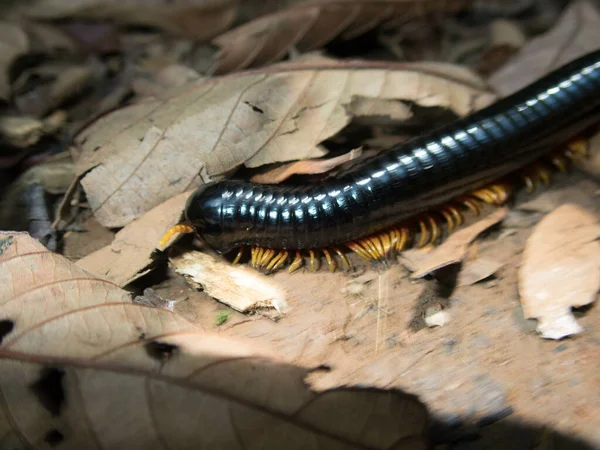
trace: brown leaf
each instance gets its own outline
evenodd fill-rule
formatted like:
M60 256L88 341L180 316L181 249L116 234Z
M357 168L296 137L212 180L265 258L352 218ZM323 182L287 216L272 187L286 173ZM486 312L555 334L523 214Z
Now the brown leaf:
M472 260L465 260L457 279L457 287L471 285L483 280L491 276L499 270L504 264L496 260L484 258L476 258Z
M358 148L339 156L325 159L300 161L283 165L251 177L250 181L263 184L273 184L280 183L295 174L315 174L327 172L347 162L361 158L362 154L362 149Z
M174 34L197 39L208 39L227 29L234 20L239 0L175 0L167 2L160 0L52 0L34 0L26 2L16 2L10 7L5 7L6 17L51 20L70 19L103 21L160 28Z
M565 204L543 218L534 230L525 247L523 261L519 273L519 290L525 318L537 318L539 322L537 330L543 338L558 339L584 331L571 314L571 307L579 307L592 303L600 289L600 222L597 216L576 205Z
M27 35L19 25L8 22L0 21L0 99L7 101L10 97L11 91L9 76L9 71L11 66L15 59L29 51L29 39Z
M481 233L500 222L505 218L508 213L508 208L500 208L488 216L467 227L452 234L439 246L433 249L423 261L421 261L416 270L411 276L413 278L421 278L437 270L447 266L461 262L465 256L471 242Z
M489 81L493 88L502 96L506 96L535 81L551 71L572 60L589 52L597 49L600 38L600 15L597 9L591 2L580 0L569 4L558 21L552 29L540 36L533 39L513 58L497 72L490 77Z
M589 141L590 151L590 157L584 161L580 164L581 170L595 177L600 181L600 133L596 133Z
M569 203L573 203L588 209L593 210L598 204L598 200L591 195L587 194L593 192L597 185L593 180L587 179L578 179L574 176L569 176L568 185L564 187L557 186L547 190L542 191L530 200L517 205L518 209L524 211L531 211L549 213L564 204ZM582 165L588 166L585 161Z
M3 405L0 421L4 443L14 448L46 447L60 442L63 448L111 448L178 449L189 448L190 441L199 447L280 449L285 448L426 448L423 439L427 416L424 406L413 397L394 391L339 389L318 394L308 389L304 381L309 370L290 365L258 348L206 333L170 311L133 303L127 293L106 280L95 278L58 255L49 252L26 234L2 233L0 239L0 384Z
M387 0L375 2L367 0L330 0L306 2L292 6L285 10L266 15L231 30L213 40L213 43L221 48L217 56L214 72L220 74L251 67L263 66L282 59L293 48L303 53L321 47L337 37L344 39L355 37L391 20L406 21L435 12L451 13L461 10L467 2L459 0L446 1L430 0Z
M38 117L43 117L55 108L62 105L68 100L73 98L82 92L91 82L94 70L93 65L80 65L49 62L25 71L20 76L13 87L16 104L21 112ZM30 86L30 80L34 80L32 86Z
M21 116L8 115L4 116L0 116L0 142L19 148L25 148L34 145L39 141L43 134L43 130L44 126L43 122L34 118L26 116Z
M111 244L80 259L76 264L83 269L100 276L122 287L141 277L152 270L153 254L157 249L159 242L168 229L178 223L190 192L186 192L171 199L154 208L118 232Z
M41 185L44 191L49 194L57 195L65 193L74 178L73 165L68 154L64 153L47 157L44 162L32 167L20 175L9 187L4 190L0 203L0 229L15 229L26 230L31 220L31 205L26 200L26 193L32 185ZM34 216L36 221L39 217Z
M347 107L356 96L392 100L407 100L424 107L438 106L450 109L459 116L463 116L492 102L495 97L480 86L447 76L447 64L436 70L431 66L404 64L342 63L323 69L319 66L306 66L294 69L272 68L266 71L249 72L195 83L178 89L166 100L148 100L122 109L103 117L76 138L83 155L76 163L77 174L86 174L81 181L95 215L103 225L111 227L123 226L158 204L182 192L222 176L243 163L250 167L322 156L324 151L319 144L344 128L353 119Z
M234 266L229 263L200 252L187 252L179 256L169 259L176 272L184 276L196 287L200 287L212 297L240 312L249 312L261 310L275 310L274 318L278 318L287 308L286 293L272 278L262 274L246 266Z

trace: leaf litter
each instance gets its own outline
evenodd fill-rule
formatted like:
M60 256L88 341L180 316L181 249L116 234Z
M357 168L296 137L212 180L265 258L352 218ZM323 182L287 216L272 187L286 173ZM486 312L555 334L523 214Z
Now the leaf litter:
M280 448L297 442L292 448L303 448L310 442L329 448L389 448L394 442L406 449L425 448L423 437L428 412L417 399L397 391L383 391L348 388L316 393L308 389L304 381L309 371L276 358L268 351L204 332L200 327L167 310L133 303L129 294L111 283L94 277L57 254L52 253L25 234L3 234L0 261L0 314L11 326L2 328L2 346L0 350L0 382L4 403L10 410L10 421L3 414L4 441L16 444L24 433L34 442L43 440L47 430L38 424L51 421L68 446L80 447L90 440L90 432L98 444L106 447L139 446L146 448L181 448L192 439L198 445L214 445L215 441L228 448L243 442L246 448ZM257 432L256 420L268 430L277 427L283 433L265 434ZM340 408L346 408L354 414L334 414ZM364 426L376 432L366 434L360 431ZM116 417L128 417L126 421L113 420Z
M416 17L422 17L435 12L451 13L462 9L467 2L456 0L440 2L436 0L389 0L375 3L366 0L305 2L294 5L284 10L265 15L231 30L217 37L212 42L220 48L213 72L220 74L251 67L257 67L279 61L293 48L303 53L323 46L337 37L348 39L367 32L383 23L395 20L407 21Z
M252 307L246 315L227 309L228 319L217 326L223 306L214 300L215 290L206 289L206 275L211 275L210 270L199 273L205 284L187 286L184 278L176 273L173 265L167 269L165 256L156 246L155 237L176 220L182 205L167 210L161 201L168 203L173 194L156 201L155 210L142 208L133 215L137 217L116 240L92 258L100 269L110 274L119 285L126 286L132 293L123 297L123 301L141 308L160 311L189 319L174 327L178 330L161 334L160 325L150 320L150 328L156 332L160 339L148 339L137 330L131 331L141 342L131 339L132 344L114 351L108 349L108 357L117 356L105 366L103 356L92 364L83 357L62 359L50 350L51 357L32 356L25 362L20 352L14 360L18 366L9 386L21 386L25 377L38 393L39 388L53 379L67 376L68 388L72 388L71 374L76 373L79 387L82 379L102 380L94 383L100 387L104 409L111 409L113 398L122 399L135 392L142 379L148 384L148 372L175 374L177 387L182 387L187 400L196 389L177 378L180 371L171 364L183 355L187 365L189 353L194 358L210 355L209 365L218 360L218 366L233 367L234 363L220 364L223 353L247 344L254 349L248 353L252 361L260 360L277 366L273 378L286 380L295 386L301 385L302 389L284 391L293 397L303 396L306 391L303 381L307 379L314 390L336 389L341 386L356 385L400 389L415 393L433 408L437 418L457 417L493 429L493 422L512 413L516 418L545 424L571 436L581 436L597 442L597 432L593 418L598 404L597 397L590 393L590 380L594 380L597 369L597 343L600 339L597 323L597 308L585 308L574 311L578 324L584 331L575 339L553 346L550 340L541 341L525 318L519 295L519 272L524 263L523 249L529 248L529 238L535 224L542 216L541 211L552 214L553 210L566 202L575 203L592 214L598 213L598 181L594 156L599 151L592 138L592 159L577 164L577 172L566 177L560 176L553 180L554 188L536 194L530 203L528 197L518 193L514 210L503 222L503 232L466 244L466 256L463 248L449 260L462 260L461 266L455 263L430 273L436 275L414 280L402 265L393 264L384 272L357 261L355 273L277 274L268 278L274 286L285 291L286 313L281 315L272 307L273 315L257 313ZM100 33L104 38L92 39L89 47L85 45L88 35L81 31L93 29L77 23L62 23L43 32L37 29L37 36L47 35L51 46L65 48L70 55L82 42L86 48L106 49L94 75L103 74L92 82L94 95L74 96L75 108L69 105L63 112L50 103L37 105L24 95L17 96L14 101L20 110L35 113L37 107L56 112L66 118L58 128L46 127L46 122L61 123L56 119L24 117L27 122L37 121L35 127L17 136L27 153L31 148L30 142L38 142L60 132L66 122L67 130L80 129L68 121L81 122L82 118L95 118L111 108L122 105L128 95L133 95L131 104L116 114L114 124L124 118L123 110L134 110L144 104L168 109L173 96L186 94L191 86L200 86L204 83L229 83L233 79L261 74L270 79L283 73L292 74L308 70L325 71L341 71L366 65L371 70L409 71L422 73L448 81L450 90L462 90L453 86L465 85L485 101L468 107L469 111L478 108L494 98L486 86L487 74L504 64L500 72L514 70L512 75L500 78L495 86L501 94L513 88L510 83L537 78L555 66L551 62L529 67L526 60L535 60L532 50L547 52L544 58L565 60L578 53L572 44L588 46L595 39L581 38L598 32L593 19L598 13L584 9L592 5L574 1L564 12L562 19L554 29L522 47L521 37L514 35L507 40L497 36L500 28L515 32L540 30L540 16L535 23L527 23L530 12L505 13L513 18L501 27L487 24L478 28L450 17L446 31L455 26L449 34L468 36L461 51L457 46L437 48L428 43L422 48L411 48L413 44L423 45L424 41L406 34L406 30L415 30L414 26L400 27L393 50L395 58L410 59L411 55L421 55L411 64L337 61L328 57L305 55L297 57L295 48L289 47L290 61L263 69L213 79L201 79L206 73L203 68L209 66L203 58L212 53L208 48L194 46L188 41L179 39L161 41L161 35L146 31L131 33L121 24L118 28L111 26ZM429 126L429 116L420 117L422 106L452 110L455 115L469 114L460 112L440 95L435 95L431 102L415 107L411 98L381 98L358 93L345 102L343 112L349 121L331 136L309 141L314 154L287 156L281 161L275 161L276 169L271 172L267 165L278 156L276 151L263 155L244 156L229 169L212 176L203 168L201 181L231 175L242 164L252 173L267 168L267 176L274 177L274 182L281 182L305 162L316 165L319 170L343 151L377 141L394 143L404 141L413 130L405 124ZM106 315L91 314L81 321L79 310L69 314L75 321L67 327L62 326L60 340L65 352L75 352L80 347L72 342L83 342L82 348L98 339L105 344L105 334L110 327L97 331L100 324L113 323L120 329L140 323L134 314L120 316L115 320L106 321ZM73 245L73 236L87 236L100 242L92 228L102 229L95 219L84 221L90 211L75 182L69 191L76 195L64 197L61 209L83 210L83 216L66 226L64 254L85 255L90 251ZM15 342L27 344L33 335L32 345L44 349L56 343L54 326L34 324L26 337ZM72 283L80 290L65 289L61 280L53 287L39 288L48 297L65 292L71 297L88 293L85 277L102 278L87 272ZM58 266L58 272L50 274L48 266L25 265L16 283L24 283L31 278L25 275L40 270L50 277L63 274L63 266L53 261L53 270ZM402 254L404 264L411 256L414 270L435 252L434 248ZM198 404L208 404L205 397L195 398L193 406L174 405L173 411L188 413L188 418L204 410ZM9 344L16 322L0 318L0 338ZM184 252L192 239L187 239L168 251L171 259L197 254L197 252ZM30 433L37 440L56 441L64 438L64 428L58 427L45 435ZM11 232L8 237L0 237L0 255L11 250L17 234ZM214 341L202 331L202 327L216 331L223 337L233 338L235 342ZM272 354L281 355L298 366L291 367L292 375L284 369L282 376L280 361ZM11 89L22 86L28 75L45 72L25 69ZM370 128L372 135L364 139L351 136L361 126ZM115 385L103 385L104 380L128 386L114 395L106 395ZM75 160L81 160L82 140L70 149ZM98 157L95 165L86 168L77 175L84 176L106 162ZM155 278L163 276L159 271L151 273L156 266L167 270L166 280L155 285ZM237 371L233 384L252 387ZM59 371L41 371L41 364L59 364ZM265 114L264 104L248 101L253 114L262 114L251 107L261 109ZM104 413L96 413L93 422L101 425L107 422ZM230 270L230 266L223 264L214 274L214 279ZM160 169L167 169L172 161L166 158L154 165ZM513 445L511 437L498 433L505 447ZM40 400L27 409L34 412L48 403ZM136 138L142 141L151 127L137 131ZM194 339L189 339L188 326L205 334L194 334ZM37 303L33 322L44 314ZM48 414L64 407L60 404L49 405ZM116 74L117 78L108 91L106 80ZM31 92L44 93L45 85L40 83ZM256 358L255 346L271 353L267 356L262 353ZM447 285L449 271L455 278L455 286ZM32 369L31 376L22 377L27 363ZM413 320L417 315L423 326L412 328ZM308 371L303 368L328 367L328 371ZM173 382L168 379L165 390L171 396ZM285 146L293 148L296 129ZM125 375L125 379L108 379L107 374ZM207 262L220 263L209 255L201 254ZM108 137L118 137L118 133L111 129L105 132ZM76 40L65 39L60 30L65 30ZM472 67L485 77L484 81L467 68ZM130 369L131 361L141 366L138 372ZM482 445L489 433L485 431L478 437ZM144 174L144 181L156 179L156 172L152 175ZM110 446L119 432L106 437ZM317 419L322 426L332 415L327 409L326 420ZM460 65L447 64L440 61L460 60ZM188 153L188 161L197 161L195 153ZM125 70L115 69L123 61L127 62ZM19 302L28 300L29 293L19 296ZM95 398L86 401L85 405L99 404ZM198 351L198 336L203 336L202 348ZM55 223L63 227L66 222L56 217ZM516 52L518 47L523 49L506 63L508 57ZM105 229L106 235L101 239L109 239L113 232ZM571 400L567 405L560 399L568 395ZM92 153L100 151L97 146L86 149ZM83 229L91 226L93 232L79 233ZM132 257L122 258L111 247L122 255L132 253ZM139 410L126 414L138 418ZM173 420L180 420L180 414L172 413ZM488 41L475 42L482 36L487 36ZM202 375L216 373L203 368ZM159 433L169 441L171 433ZM334 29L330 35L344 37ZM263 275L255 274L254 285ZM123 58L113 54L124 50ZM161 406L173 404L161 399ZM24 315L32 309L25 304ZM553 8L544 20L556 13ZM568 26L572 17L577 26ZM3 393L12 392L3 384ZM130 402L133 406L141 403L137 399ZM444 53L444 48L460 51ZM213 133L225 130L211 127ZM231 296L225 287L223 297ZM107 296L110 301L115 294L111 291ZM493 273L494 279L489 282L485 281ZM257 50L263 57L262 47L258 46ZM310 107L301 114L311 114ZM214 392L211 380L208 391ZM78 66L83 63L72 56ZM244 355L241 365L247 367ZM431 62L419 62L423 59L435 60ZM182 329L185 336L178 341ZM157 429L165 431L161 422ZM338 149L331 153L331 144ZM49 317L56 312L49 308ZM2 187L6 184L0 173ZM303 122L299 130L308 127ZM43 247L31 253L43 252ZM34 35L28 27L29 38ZM538 408L541 400L545 408ZM159 421L171 423L157 416ZM131 435L129 428L123 435ZM334 411L340 411L338 402ZM220 372L215 378L223 379ZM309 32L305 39L312 39ZM288 44L282 39L283 48ZM249 55L249 62L256 55ZM283 175L276 171L283 168ZM39 344L45 338L50 341ZM269 10L266 4L260 7ZM259 58L250 64L259 63ZM153 364L146 364L149 358Z
M177 194L212 180L217 180L242 164L252 167L278 162L306 159L326 154L320 143L343 129L352 119L347 106L357 96L386 100L408 101L423 107L445 107L460 117L488 105L495 97L489 91L446 75L443 68L424 70L420 64L414 69L408 64L371 66L367 63L338 63L332 68L304 66L294 69L282 67L193 83L164 101L148 100L119 110L98 120L75 138L82 154L76 162L76 169L93 212L101 224L110 227L124 226L150 209Z

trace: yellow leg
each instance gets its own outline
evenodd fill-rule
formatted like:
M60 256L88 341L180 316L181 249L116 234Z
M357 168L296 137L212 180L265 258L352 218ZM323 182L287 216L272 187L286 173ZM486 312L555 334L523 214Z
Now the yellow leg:
M289 273L293 272L299 268L303 263L303 260L299 251L296 251L296 254L295 258L290 266L288 270Z
M334 247L333 249L338 255L341 259L344 265L349 272L352 268L349 261L343 253L338 249Z
M324 249L322 250L325 256L329 266L331 272L335 272L336 267L334 262L328 250L326 249Z
M235 265L238 263L242 256L243 255L244 247L240 247L240 249L237 255L232 264Z
M285 251L281 257L280 257L278 262L274 264L274 265L272 268L273 271L275 271L285 263L285 262L288 258L288 251ZM272 270L268 268L266 268L269 270Z

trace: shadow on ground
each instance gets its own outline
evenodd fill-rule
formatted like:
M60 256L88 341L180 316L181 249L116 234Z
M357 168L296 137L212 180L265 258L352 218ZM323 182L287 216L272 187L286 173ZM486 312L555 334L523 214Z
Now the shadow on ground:
M514 420L506 419L490 424L483 425L479 424L460 422L450 425L434 419L430 431L430 449L435 450L565 450L599 450L598 444L594 444L573 436L569 436L539 424L532 424L520 423Z

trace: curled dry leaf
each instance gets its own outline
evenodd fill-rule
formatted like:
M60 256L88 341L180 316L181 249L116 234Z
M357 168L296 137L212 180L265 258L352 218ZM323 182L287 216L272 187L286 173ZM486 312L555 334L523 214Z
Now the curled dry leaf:
M508 213L508 208L500 208L484 218L469 226L450 235L446 241L428 253L427 257L422 259L415 271L411 276L413 278L421 278L435 271L447 266L461 262L465 256L472 241L479 235L486 230L502 221Z
M197 39L208 39L227 29L231 25L235 18L239 0L174 0L166 2L161 0L34 0L26 2L16 2L10 7L4 7L6 16L13 18L23 18L48 20L75 19L102 21L111 21L116 23L156 27L175 34Z
M154 208L118 232L113 242L109 245L88 255L76 262L77 266L89 272L93 273L122 287L150 272L153 261L152 255L157 249L159 242L168 229L178 223L190 193L187 192L174 197Z
M519 271L519 290L525 318L538 318L538 331L543 338L558 339L583 331L571 312L571 308L583 306L593 302L600 289L600 221L597 216L576 205L565 204L543 218L534 230L525 247L523 262Z
M251 177L250 181L263 184L273 184L280 183L295 174L316 174L328 172L334 168L350 161L358 159L362 156L362 149L358 148L337 157L317 160L310 160L300 161L283 165Z
M320 156L325 153L319 144L344 128L353 119L347 106L357 97L410 101L424 107L445 107L459 116L464 116L491 103L495 96L477 84L448 76L447 64L439 67L405 64L376 64L356 62L331 65L325 67L305 65L299 68L276 67L266 71L250 72L194 83L185 88L177 88L173 95L163 100L149 100L127 107L105 116L78 135L76 142L82 153L75 165L91 207L100 223L109 227L123 226L158 204L182 192L222 176L243 163L250 167Z
M214 69L214 73L226 73L245 68L263 66L282 59L292 48L304 52L316 49L339 37L346 39L358 36L386 22L393 21L406 21L435 12L453 13L463 8L468 2L460 0L441 1L437 0L386 0L374 2L367 0L329 0L304 2L281 11L263 16L229 31L213 40L213 43L221 48Z
M598 48L598 42L600 42L600 14L596 6L589 1L579 0L569 4L558 21L552 29L544 34L531 40L519 53L497 72L490 77L489 82L501 96L506 96L535 81L547 73L574 59Z
M317 393L308 389L304 381L309 370L287 364L264 351L206 333L170 311L133 303L127 293L111 283L92 276L60 256L49 252L26 234L2 233L0 239L0 385L3 407L0 413L3 446L18 449L45 447L48 442L60 442L65 449L104 448L184 449L192 442L199 447L240 448L376 448L425 449L423 439L428 411L414 397L395 391L340 389ZM340 410L353 412L339 415Z
M200 287L212 297L240 312L267 311L267 315L271 315L273 309L276 313L273 318L278 318L287 308L286 294L272 277L268 277L248 267L240 266L234 266L227 262L221 261L201 252L188 252L182 255L171 258L170 263L179 274L183 275L196 287Z
M29 38L23 29L16 24L4 21L0 21L0 99L7 101L11 93L11 89L9 81L9 71L14 60L20 56L28 52L29 48Z

